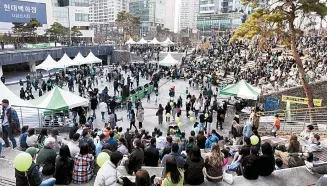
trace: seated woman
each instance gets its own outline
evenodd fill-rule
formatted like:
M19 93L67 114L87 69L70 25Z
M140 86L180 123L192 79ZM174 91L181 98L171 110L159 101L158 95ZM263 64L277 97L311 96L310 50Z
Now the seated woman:
M56 177L56 184L67 185L68 185L71 183L72 179L74 162L73 161L71 158L69 147L67 145L63 145L60 149L59 155L57 156L56 161L56 168L54 176L55 179Z
M33 128L29 128L28 131L28 135L26 139L26 144L27 142L28 147L37 147L38 145L38 137L39 136L35 135L35 129Z
M20 146L23 152L24 151L28 148L28 146L26 142L27 137L28 135L28 131L27 133L29 126L23 126L21 130L21 133L19 138L20 144Z
M166 161L165 172L164 176L165 176L161 186L183 186L184 179L184 175L183 171L179 168L177 167L177 163L175 158L170 156L171 157L167 157Z
M285 165L289 168L297 167L305 165L305 160L309 162L312 162L313 160L313 154L311 153L290 153L284 152L277 150L275 150L274 154L279 157L280 157L284 164Z
M75 156L74 161L73 176L73 180L74 184L81 184L89 182L93 177L94 173L93 174L94 168L94 156L91 154L89 154L89 147L88 143L82 143L80 148L80 152L79 154Z
M195 145L190 149L190 152L188 153L188 157L184 166L184 170L185 170L184 174L185 178L185 183L191 185L199 185L203 183L204 181L203 169L204 167L204 161L201 155L201 152L199 147Z
M289 143L289 146L287 148L287 152L290 153L298 153L300 150L300 144L296 135L291 135Z
M218 182L222 181L223 178L223 174L222 167L224 155L223 154L220 150L220 148L219 144L215 143L213 143L212 146L212 151L206 154L205 159L205 166L203 170L205 176L208 181L213 182Z

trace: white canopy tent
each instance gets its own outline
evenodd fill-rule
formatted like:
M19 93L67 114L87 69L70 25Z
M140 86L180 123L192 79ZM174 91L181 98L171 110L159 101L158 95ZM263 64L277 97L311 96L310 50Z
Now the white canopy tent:
M160 43L165 46L169 45L173 45L175 43L173 42L168 38L164 41Z
M87 64L100 63L103 61L97 57L90 51L90 52L86 58L85 59L85 63L83 64Z
M154 39L149 42L149 44L156 45L161 44L156 38L156 36Z
M73 62L74 64L79 66L85 64L87 62L85 58L82 56L80 52L79 52L73 60Z
M73 60L65 53L61 59L56 63L58 63L56 67L57 68L63 68L61 69L65 68L76 65L77 64L74 64Z
M178 65L179 63L179 61L175 60L171 55L169 52L166 57L158 63L160 64L158 65L162 66L166 66L170 67L171 66Z
M136 44L136 43L131 37L125 44L125 45L129 45Z
M48 71L57 67L55 66L59 63L53 59L49 54L46 59L40 64L37 67L36 65L36 70L41 69Z
M140 38L142 39L135 44L138 44L140 45L147 44L147 42L144 38Z

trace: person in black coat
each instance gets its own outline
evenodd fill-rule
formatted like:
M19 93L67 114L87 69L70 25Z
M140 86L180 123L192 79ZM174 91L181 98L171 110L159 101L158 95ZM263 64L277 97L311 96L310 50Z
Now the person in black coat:
M93 109L93 118L96 119L96 115L95 110L97 109L98 101L96 96L93 96L90 100L91 106L92 111Z
M202 184L204 181L203 169L205 165L203 158L202 158L200 149L198 146L194 145L191 149L187 159L184 165L184 171L185 169L184 176L184 181L185 183L193 186Z
M21 99L25 100L26 96L25 98L25 92L23 87L21 87L20 94L20 99Z
M111 113L115 113L115 110L117 103L116 103L114 98L112 98L112 99L109 104L109 105L111 112Z
M36 155L37 151L36 148L32 147L26 150L26 152L30 154L32 158L32 163L28 170L25 172L17 171L19 170L15 169L15 173L16 183L17 186L38 186L41 184L42 180L42 175L43 174L39 173L39 165L35 164L34 160L36 159Z
M267 142L266 142L261 146L262 150L262 154L259 159L259 163L261 167L259 170L259 175L262 176L267 176L271 175L271 174L275 169L275 158L274 158L272 146Z
M56 184L67 185L68 185L71 183L72 179L74 163L72 159L71 158L69 147L67 145L63 145L60 149L59 155L57 156L56 161L56 167L54 176L56 179Z
M149 146L145 148L144 157L144 162L146 166L157 167L158 165L159 155L159 151L156 147L156 138L152 138L151 141L150 145Z
M225 112L224 111L220 106L217 111L217 120L216 127L218 130L218 125L220 125L220 130L224 129L223 128L222 125L224 120L224 116Z
M139 170L140 170L144 161L144 151L140 148L141 144L141 140L137 138L134 142L135 147L134 151L130 154L128 159L126 163L125 162L125 166L127 173L131 175L134 171L135 173Z
M242 174L246 179L253 180L257 179L259 176L259 171L262 167L259 162L258 150L256 146L251 146L250 151L251 154L242 159L241 163L240 168Z

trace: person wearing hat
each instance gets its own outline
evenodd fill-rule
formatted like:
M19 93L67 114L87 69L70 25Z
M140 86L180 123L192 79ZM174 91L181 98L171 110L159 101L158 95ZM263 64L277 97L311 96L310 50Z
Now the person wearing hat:
M54 186L56 179L52 178L48 179L49 180L42 181L43 176L41 172L43 168L36 164L35 163L36 156L39 150L37 148L31 147L27 149L26 152L30 154L32 158L32 163L28 170L25 172L17 171L19 170L15 169L15 173L16 183L17 186Z

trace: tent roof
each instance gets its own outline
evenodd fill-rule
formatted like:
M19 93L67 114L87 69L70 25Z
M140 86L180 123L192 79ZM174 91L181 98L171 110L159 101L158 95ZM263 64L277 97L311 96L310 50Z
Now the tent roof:
M0 97L1 101L4 99L8 99L10 105L25 106L32 106L30 107L34 106L28 102L21 99L11 91L10 91L8 87L6 86L0 81L0 88L1 92L0 93Z
M37 105L37 107L50 109L57 110L65 110L81 106L84 106L88 104L88 100L68 91L63 90L58 87L56 87L43 96L37 99L29 101L32 103L36 105Z
M156 36L154 39L149 42L149 44L160 44L160 43L156 38Z
M239 83L229 85L221 90L220 93L220 94L234 96L246 99L249 99L256 100L261 91L261 89L256 87L254 87L248 83L244 80L242 80L238 82Z
M127 45L132 44L136 44L136 43L130 36L130 38L125 44Z
M173 45L175 43L173 42L168 38L166 40L161 43L161 44L168 45Z
M72 59L65 53L61 59L59 60L57 65L56 68L65 68L75 65Z
M102 63L101 62L103 61L97 57L90 51L90 52L86 58L85 57L86 63L84 64Z
M175 65L179 64L179 61L175 60L171 55L169 52L166 57L158 63L160 64L158 65L164 66L168 66Z
M142 39L136 43L142 45L143 44L147 44L147 42L144 38L140 38Z
M81 55L80 51L73 60L73 63L76 65L81 65L85 63L86 63L86 62L85 58Z
M36 69L43 69L48 71L52 69L54 69L58 62L56 61L48 54L47 58L40 64L37 67L36 65Z

